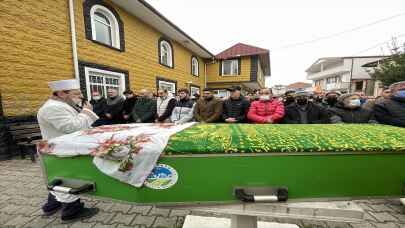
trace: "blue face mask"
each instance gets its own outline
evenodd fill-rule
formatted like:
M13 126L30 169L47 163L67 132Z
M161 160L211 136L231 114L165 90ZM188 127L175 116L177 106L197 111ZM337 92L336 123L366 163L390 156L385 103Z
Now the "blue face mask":
M400 90L396 92L394 96L401 98L405 98L405 90Z
M350 100L349 102L350 106L354 107L358 107L361 106L361 102L360 99L356 99L354 100Z

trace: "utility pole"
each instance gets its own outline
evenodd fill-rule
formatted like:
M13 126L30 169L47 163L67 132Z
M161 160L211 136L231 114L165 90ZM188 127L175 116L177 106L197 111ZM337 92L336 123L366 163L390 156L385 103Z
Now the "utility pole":
M353 56L351 64L350 77L349 84L350 82L349 87L349 93L353 92L352 91L352 82L353 70L354 62L354 58Z

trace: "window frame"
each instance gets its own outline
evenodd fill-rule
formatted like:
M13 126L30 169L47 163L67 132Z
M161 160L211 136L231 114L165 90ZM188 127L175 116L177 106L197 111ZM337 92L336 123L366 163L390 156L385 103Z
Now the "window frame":
M221 67L221 75L224 76L236 76L240 74L239 69L240 69L239 64L239 60L237 59L229 59L225 60L222 60ZM230 61L231 63L231 67L230 71L231 70L230 74L225 74L224 69L225 62L229 62ZM235 67L235 61L236 63L236 74L233 74L232 71L233 69L231 68Z
M170 41L164 38L160 38L158 42L158 53L159 63L164 66L170 68L174 69L174 50L172 45ZM162 47L163 45L167 45L168 49L169 47L169 52L168 61L170 61L170 63L168 64L163 63L162 59L163 57L162 53L163 49Z
M85 66L84 69L85 75L86 89L87 99L90 100L91 100L92 96L91 95L91 87L90 80L91 72L94 72L107 75L113 77L115 77L119 79L119 84L118 88L119 88L118 94L122 94L125 90L126 89L126 85L125 74L123 73L106 70L104 70L92 67ZM106 95L106 91L105 90L104 95ZM103 86L105 83L104 81Z
M216 89L212 91L216 92L214 94L214 95L216 98L221 99L225 99L229 97L230 96L230 92L225 89ZM225 96L223 97L220 96L220 94L225 94Z
M191 58L191 74L194 76L199 77L199 61L197 57L193 56ZM196 72L193 71L193 68L195 62L196 64Z
M156 77L156 86L157 92L161 87L160 88L161 83L164 83L169 84L173 86L173 90L169 91L170 92L171 92L173 96L177 94L177 81L171 80L161 77Z
M198 91L198 94L201 95L201 88L198 86L194 85L190 85L190 96L193 96L194 94L192 90L195 89L199 90Z
M113 12L104 6L97 4L96 4L91 7L90 12L91 32L92 36L92 40L98 43L111 47L118 49L121 49L120 28L118 20L114 14ZM97 39L96 29L95 24L95 13L99 13L101 14L109 20L111 25L111 45L98 40Z

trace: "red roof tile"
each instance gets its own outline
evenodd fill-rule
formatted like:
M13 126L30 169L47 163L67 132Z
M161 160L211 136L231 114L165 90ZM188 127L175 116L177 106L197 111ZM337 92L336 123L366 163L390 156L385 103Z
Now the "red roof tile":
M286 87L289 89L303 89L312 87L312 84L311 83L297 82L292 84L291 84Z
M231 47L216 55L215 57L218 59L228 59L236 57L244 56L248 56L255 55L265 54L269 53L269 50L253 46L240 43L238 43Z

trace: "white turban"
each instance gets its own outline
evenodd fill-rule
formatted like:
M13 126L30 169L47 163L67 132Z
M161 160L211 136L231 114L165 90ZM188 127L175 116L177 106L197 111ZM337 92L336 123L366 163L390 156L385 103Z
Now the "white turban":
M71 80L66 80L52 81L48 83L49 88L54 92L58 91L71 90L76 89L80 89L80 85L78 81L74 79L69 79Z

